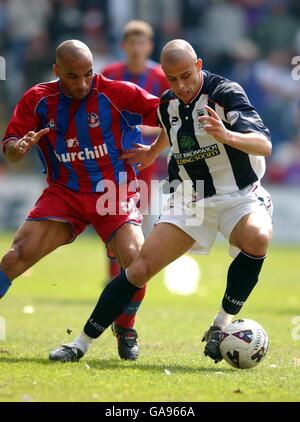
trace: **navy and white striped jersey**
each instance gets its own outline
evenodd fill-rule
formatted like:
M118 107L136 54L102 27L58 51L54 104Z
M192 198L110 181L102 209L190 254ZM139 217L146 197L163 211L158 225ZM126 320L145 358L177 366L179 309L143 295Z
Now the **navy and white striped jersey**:
M260 117L251 105L245 92L240 85L225 78L203 70L203 84L199 92L190 104L186 104L182 101L170 90L166 91L161 98L158 114L159 119L169 138L171 149L168 160L169 181L190 181L196 191L196 180L204 180L204 196L234 192L242 189L262 178L265 171L265 157L248 154L217 141L203 130L203 124L198 121L199 116L207 114L203 106L208 105L215 110L224 123L225 127L232 131L244 133L249 132L257 132L264 135L270 140L270 132L264 125Z

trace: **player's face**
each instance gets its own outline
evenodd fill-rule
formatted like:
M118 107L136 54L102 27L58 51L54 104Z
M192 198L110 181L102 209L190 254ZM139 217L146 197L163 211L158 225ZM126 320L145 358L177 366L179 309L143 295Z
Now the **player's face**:
M59 77L62 89L65 94L75 99L81 100L89 94L94 73L93 72L93 63L88 57L84 57L79 60L67 60L62 63L54 65L54 71L55 75Z
M151 54L153 49L153 44L151 39L146 36L141 34L142 35L129 35L123 43L122 46L127 58L128 63L139 64L145 64L145 63Z
M196 95L200 88L202 81L202 73L201 75L202 62L199 58L196 63L191 57L187 56L187 57L179 61L176 64L164 63L161 65L172 90L176 95L179 98L186 103L190 102Z

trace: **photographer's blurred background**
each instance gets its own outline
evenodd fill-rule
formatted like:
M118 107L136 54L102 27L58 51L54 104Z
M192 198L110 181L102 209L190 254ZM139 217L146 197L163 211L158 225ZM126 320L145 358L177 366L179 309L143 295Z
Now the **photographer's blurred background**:
M37 83L53 79L52 66L57 44L66 39L77 38L87 43L94 53L96 72L100 71L108 63L122 57L120 43L124 24L132 19L144 19L153 26L155 33L155 48L153 59L159 61L159 53L164 43L173 38L183 38L191 42L202 59L204 68L237 81L244 87L252 103L270 129L273 142L273 155L268 161L268 170L264 181L269 187L274 198L276 207L275 222L275 235L279 240L300 242L300 81L291 75L300 77L300 70L293 73L292 57L300 56L300 0L98 0L0 0L0 54L6 61L6 80L0 80L0 136L2 136L13 109L25 90ZM16 164L8 164L0 152L0 230L12 229L21 222L42 187L43 179L36 154L32 151L26 159Z

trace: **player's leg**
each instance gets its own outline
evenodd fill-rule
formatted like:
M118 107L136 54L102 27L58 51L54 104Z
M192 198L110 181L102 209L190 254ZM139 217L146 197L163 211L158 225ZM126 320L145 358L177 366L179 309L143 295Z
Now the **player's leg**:
M185 253L196 242L189 235L173 224L161 223L154 227L154 228L145 242L138 257L133 262L129 267L127 271L122 272L119 277L115 278L104 290L101 295L99 301L84 328L85 333L94 338L98 338L102 333L128 306L136 292L143 288L147 281L167 265Z
M126 309L132 300L135 294L143 288L148 280L167 265L185 253L196 242L190 236L174 225L166 223L161 223L154 227L154 228L145 242L140 253L130 266L127 271L122 271L120 275L109 283L104 289L94 310L85 325L80 341L86 343L92 339L98 338ZM70 346L63 346L51 352L49 356L51 360L57 360L62 362L79 360L84 353L81 349L78 357L78 348L75 343Z
M239 312L255 286L258 280L261 269L263 265L266 254L272 235L272 224L270 216L258 213L252 213L243 217L232 231L230 238L230 243L241 251L232 262L229 268L228 275L227 285L222 304L223 308L227 313L235 315Z
M118 341L118 352L121 359L135 360L138 358L139 350L139 346L137 340L138 336L134 326L136 314L145 295L146 289L146 285L133 296L133 297L129 305L124 312L112 325L112 330ZM141 226L129 223L122 225L117 231L107 246L114 253L121 268L125 269L132 263L139 253L144 242L144 238Z
M115 256L118 263L121 268L127 268L140 251L144 240L143 233L140 226L142 221L142 218L135 206L138 199L138 195L129 195L127 207L122 208L122 213L115 214L107 214L99 216L97 213L93 213L91 221L98 234L105 243L111 256ZM138 353L137 340L136 342L137 335L133 328L135 314L145 294L145 288L139 290L133 298L133 302L132 306L136 310L126 312L119 322L120 326L116 326L113 331L117 338L118 342L118 351L121 358L130 359L136 359ZM49 355L50 360L69 361L76 361L87 352L94 338L88 336L82 331L70 344L61 346L51 352ZM92 205L88 208L92 209ZM117 203L117 210L119 204ZM128 339L129 334L130 340Z
M53 221L26 221L17 232L14 238L12 245L7 253L3 257L0 264L0 297L6 293L5 289L5 285L9 287L10 283L43 257L70 240L72 236L72 230L70 225L66 223Z
M120 276L115 279L104 289L96 306L84 329L85 333L94 338L99 337L106 328L118 317L131 301L136 292L143 288L147 282L151 278L167 265L185 253L196 242L191 237L175 225L166 223L156 225L145 242L138 256L129 267L127 271L122 272Z
M139 205L140 203L139 212L143 215L142 230L146 237L151 231L158 216L152 215L148 212L151 210L151 181L155 175L155 164L143 170L139 173L137 177L139 182L140 192L139 190L140 196ZM110 257L108 265L109 278L108 282L118 276L120 272L123 267L120 264L116 258Z
M212 325L204 337L207 342L205 349L206 354L216 361L222 360L219 350L219 345L222 335L222 331L232 320L234 315L238 314L247 299L256 285L266 254L267 249L272 236L271 203L268 193L260 186L261 195L257 199L256 204L253 200L253 193L250 194L250 201L247 205L247 198L240 204L236 206L235 216L233 207L230 213L226 214L222 223L223 227L223 233L229 240L230 244L239 249L238 254L232 262L228 270L227 279L227 284L220 309L214 320ZM239 217L238 221L234 224L233 229L228 230L238 215Z

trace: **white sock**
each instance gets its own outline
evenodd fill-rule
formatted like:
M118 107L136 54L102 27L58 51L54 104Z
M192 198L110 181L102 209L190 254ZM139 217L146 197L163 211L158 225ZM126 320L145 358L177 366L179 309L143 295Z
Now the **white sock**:
M228 314L228 313L224 311L223 307L221 305L220 309L213 322L213 325L219 326L222 329L224 329L227 325L231 323L234 316L235 315Z
M73 340L70 344L72 346L78 347L84 354L87 352L90 346L94 339L95 338L90 337L83 332L81 332L81 334Z

